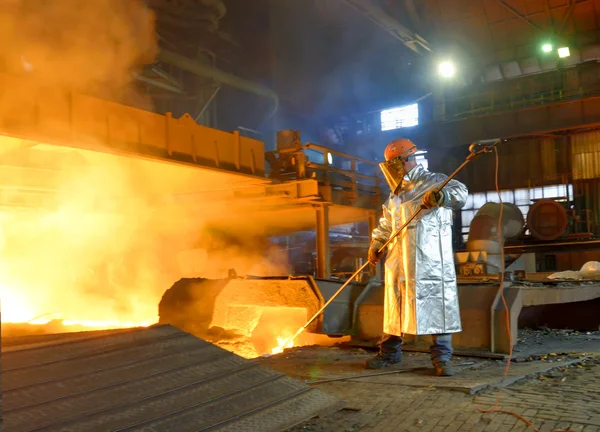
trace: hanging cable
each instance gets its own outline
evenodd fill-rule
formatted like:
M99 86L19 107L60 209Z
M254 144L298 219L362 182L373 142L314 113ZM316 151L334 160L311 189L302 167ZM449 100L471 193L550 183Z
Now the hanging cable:
M499 186L499 156L497 147L494 147L495 157L495 188L499 199L500 209L497 226L497 233L500 246L500 262L499 293L505 309L505 322L509 343L509 353L503 377L507 378L510 368L513 351L513 347L512 334L510 324L510 314L504 294L505 260L502 218L503 214L503 203L501 193ZM502 391L498 390L495 404L492 408L485 410L477 407L477 410L482 413L501 413L513 416L525 423L535 432L539 432L532 422L521 415L510 411L499 409L501 392ZM576 432L572 430L554 430L551 432Z

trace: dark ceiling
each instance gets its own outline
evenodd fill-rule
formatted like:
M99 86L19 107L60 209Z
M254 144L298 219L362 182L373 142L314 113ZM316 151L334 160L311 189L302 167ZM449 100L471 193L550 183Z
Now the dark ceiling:
M197 58L198 45L214 53L217 68L274 89L279 96L281 113L312 121L367 112L411 102L432 91L438 81L434 67L440 59L454 59L469 72L461 74L476 81L486 66L536 55L543 40L564 41L572 46L597 42L600 0L145 0L157 4L158 29L162 45L191 58ZM221 110L238 118L252 114L247 124L258 125L269 110L267 101L222 86L218 99ZM410 39L421 39L432 51L411 49ZM227 13L215 15L224 5ZM381 12L373 16L373 7ZM196 109L186 106L184 112Z
M312 116L326 116L334 113L359 111L395 102L401 99L420 95L418 75L414 72L419 60L418 56L346 4L343 0L283 0L250 2L242 0L228 0L228 15L223 21L223 28L235 35L236 39L242 41L248 66L246 73L251 73L256 81L269 82L279 94L282 103L289 111Z
M420 96L420 85L416 71L418 56L341 0L307 0L302 2L280 2L272 8L272 40L277 61L275 65L276 87L290 106L307 113L320 116L336 113L349 113L376 108L408 98Z
M413 100L431 90L433 82L430 72L434 63L441 58L456 57L475 75L486 65L536 55L542 40L564 40L572 45L596 42L600 17L600 0L362 0L378 7L399 24L423 37L431 46L433 52L420 55L408 48L379 25L357 11L345 0L265 0L259 1L227 0L228 15L223 22L250 54L250 68L257 79L268 82L272 73L272 84L289 110L308 115L321 117L334 113L350 113L363 112Z
M600 0L423 0L422 22L430 23L425 34L443 50L444 41L456 42L472 57L477 58L480 64L509 61L533 55L539 52L541 40L561 40L573 46L597 41L598 24L600 17Z

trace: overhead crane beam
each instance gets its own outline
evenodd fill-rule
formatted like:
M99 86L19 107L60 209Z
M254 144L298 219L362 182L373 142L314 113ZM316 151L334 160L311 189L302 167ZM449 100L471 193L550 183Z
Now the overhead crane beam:
M376 24L382 29L397 39L410 49L422 56L427 51L431 52L432 50L429 43L423 38L413 31L404 26L394 18L387 14L384 10L373 4L368 0L343 0L349 5Z
M528 24L533 28L540 32L544 33L546 31L540 27L532 21L529 18L522 14L516 9L503 0L496 0L499 4L509 11L518 18Z

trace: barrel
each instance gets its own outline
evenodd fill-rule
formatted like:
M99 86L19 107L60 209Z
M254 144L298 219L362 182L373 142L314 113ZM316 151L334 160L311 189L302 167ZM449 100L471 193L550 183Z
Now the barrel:
M568 223L568 217L566 209L559 203L551 199L541 199L533 204L530 208L527 217L527 225L532 236L536 239L546 241L552 241L562 236L566 231Z

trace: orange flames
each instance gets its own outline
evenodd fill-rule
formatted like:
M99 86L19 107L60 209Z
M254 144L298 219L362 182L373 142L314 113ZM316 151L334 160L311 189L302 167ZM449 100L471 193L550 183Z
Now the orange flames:
M282 353L285 349L293 348L294 346L294 341L292 341L288 342L284 347L284 345L291 336L290 336L283 338L279 337L275 338L277 339L278 346L272 349L272 354L278 354Z
M62 321L64 326L81 325L96 329L121 327L151 323L156 320L158 302L162 293L174 280L161 278L151 256L160 251L161 238L139 245L142 253L127 251L131 244L147 236L148 206L144 204L144 191L136 185L152 184L152 177L142 178L143 174L125 172L131 163L124 161L119 168L113 163L101 170L93 159L107 159L100 154L77 152L61 146L52 146L2 135L0 141L0 296L3 322L43 325ZM73 8L71 2L57 0L31 5L22 0L4 1L0 13L0 35L11 42L0 47L4 73L26 74L31 88L20 87L15 91L3 91L0 97L0 123L8 125L15 111L27 115L21 99L30 97L43 105L45 95L53 97L65 88L78 92L130 102L149 99L130 85L134 75L143 65L153 63L157 48L153 13L143 2L93 1L84 8ZM46 112L31 125L34 130L21 130L25 136L42 136L49 130L52 137L60 137L63 130L74 130L58 106L56 112Z

